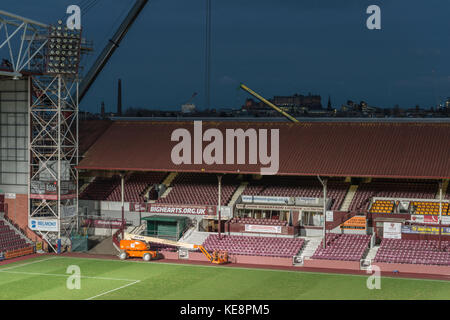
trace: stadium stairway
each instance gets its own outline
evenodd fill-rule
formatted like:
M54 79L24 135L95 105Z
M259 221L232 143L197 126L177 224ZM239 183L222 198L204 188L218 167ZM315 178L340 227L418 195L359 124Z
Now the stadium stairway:
M138 226L134 226L130 227L125 231L132 234L140 234L144 231L146 227L146 223L142 223L142 224Z
M210 234L212 234L212 233L196 231L194 231L188 234L187 234L186 238L183 238L183 242L194 244L199 244L197 245L203 244Z
M163 184L167 186L165 187L169 187L178 174L177 172L170 172L167 177L166 177L162 183Z
M239 187L238 187L233 195L230 200L228 204L228 206L233 207L236 202L243 192L248 184L248 182L242 182Z
M163 198L167 197L167 196L173 188L174 187L168 187L165 191L161 196L161 198Z
M300 258L301 256L304 260L311 257L314 254L321 242L323 237L304 237L306 244L300 254Z
M446 194L448 189L449 181L447 178L446 181L445 179L443 183L442 190L443 197L445 200L445 196ZM435 199L439 200L440 196L440 193L438 189Z
M82 194L84 191L89 185L90 184L95 180L95 177L90 177L87 182L82 185L79 190L79 194Z
M373 260L375 257L379 248L378 244L377 246L373 246L375 247L369 249L365 256L363 256L363 259Z
M343 201L340 211L348 211L358 188L358 185L351 185L349 188L347 193Z

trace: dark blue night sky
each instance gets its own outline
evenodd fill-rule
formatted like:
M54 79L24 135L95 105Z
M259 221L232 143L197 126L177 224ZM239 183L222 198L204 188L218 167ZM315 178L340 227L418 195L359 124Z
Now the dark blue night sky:
M391 0L387 1L345 0L270 0L232 0L216 1L212 0L212 71L211 106L216 108L241 106L248 94L237 89L241 81L265 96L315 93L321 94L324 106L330 94L334 107L339 107L349 99L356 101L365 100L372 106L391 107L397 104L404 108L419 105L427 108L441 102L450 95L450 2L441 0ZM150 0L114 55L83 101L81 108L99 112L101 101L105 101L107 111L115 111L117 78L122 78L124 109L131 107L166 109L177 109L195 92L199 93L193 102L200 108L204 106L205 12L206 0ZM134 0L98 0L96 5L82 15L83 36L93 41L96 52L84 61L88 68L132 5ZM65 16L67 5L93 2L84 0L2 0L0 9L50 24ZM367 30L366 25L366 8L373 3L381 7L381 30Z

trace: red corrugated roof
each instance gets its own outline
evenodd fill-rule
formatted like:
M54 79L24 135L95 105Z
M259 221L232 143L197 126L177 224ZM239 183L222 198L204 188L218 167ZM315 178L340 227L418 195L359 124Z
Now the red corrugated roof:
M79 152L80 156L84 154L100 137L108 128L113 122L109 120L79 120Z
M312 122L299 124L279 122L207 122L203 121L203 132L209 128L217 128L225 135L225 129L279 129L280 143L279 175L309 175L435 179L450 178L450 123L410 123L374 122ZM153 122L117 121L112 124L86 153L78 168L83 169L112 170L158 171L259 173L261 165L229 165L225 164L201 165L175 165L171 160L171 148L179 142L171 142L171 132L178 128L185 128L193 135L193 122ZM205 146L210 142L203 142Z

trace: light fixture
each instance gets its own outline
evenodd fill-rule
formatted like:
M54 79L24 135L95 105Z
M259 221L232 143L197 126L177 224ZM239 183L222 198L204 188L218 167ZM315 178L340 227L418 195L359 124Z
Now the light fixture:
M49 36L49 40L47 46L47 73L52 74L59 74L74 75L78 73L79 63L79 57L81 49L81 34L80 30L70 30L63 24L62 20L59 20L56 25L50 26L48 34Z

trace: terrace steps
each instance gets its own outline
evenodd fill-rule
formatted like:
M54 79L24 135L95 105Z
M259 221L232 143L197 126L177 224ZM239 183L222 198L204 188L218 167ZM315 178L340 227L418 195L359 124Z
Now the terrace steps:
M205 242L205 241L211 233L206 232L194 231L190 233L181 241L188 243L201 245L199 244L201 244Z
M233 207L236 202L242 194L248 184L248 182L242 182L238 188L236 190L228 204L228 206Z
M306 243L300 255L303 259L308 258L310 258L315 252L320 244L322 240L322 237L309 237L305 238L305 240Z
M445 196L447 193L449 182L449 180L447 179L443 181L442 191L443 199L445 199ZM439 200L440 198L440 193L438 189L435 199Z
M168 187L169 187L178 174L177 172L170 172L168 176L166 177L162 183Z
M369 260L373 260L375 257L378 251L379 247L380 246L374 246L374 247L369 249L365 257L365 259Z
M174 187L168 187L165 191L161 196L161 198L166 198L167 196L173 188Z
M351 185L349 188L347 193L343 201L340 211L348 211L355 195L358 188L358 185Z
M88 186L88 185L94 181L95 177L90 177L88 181L80 187L79 192L80 195Z

